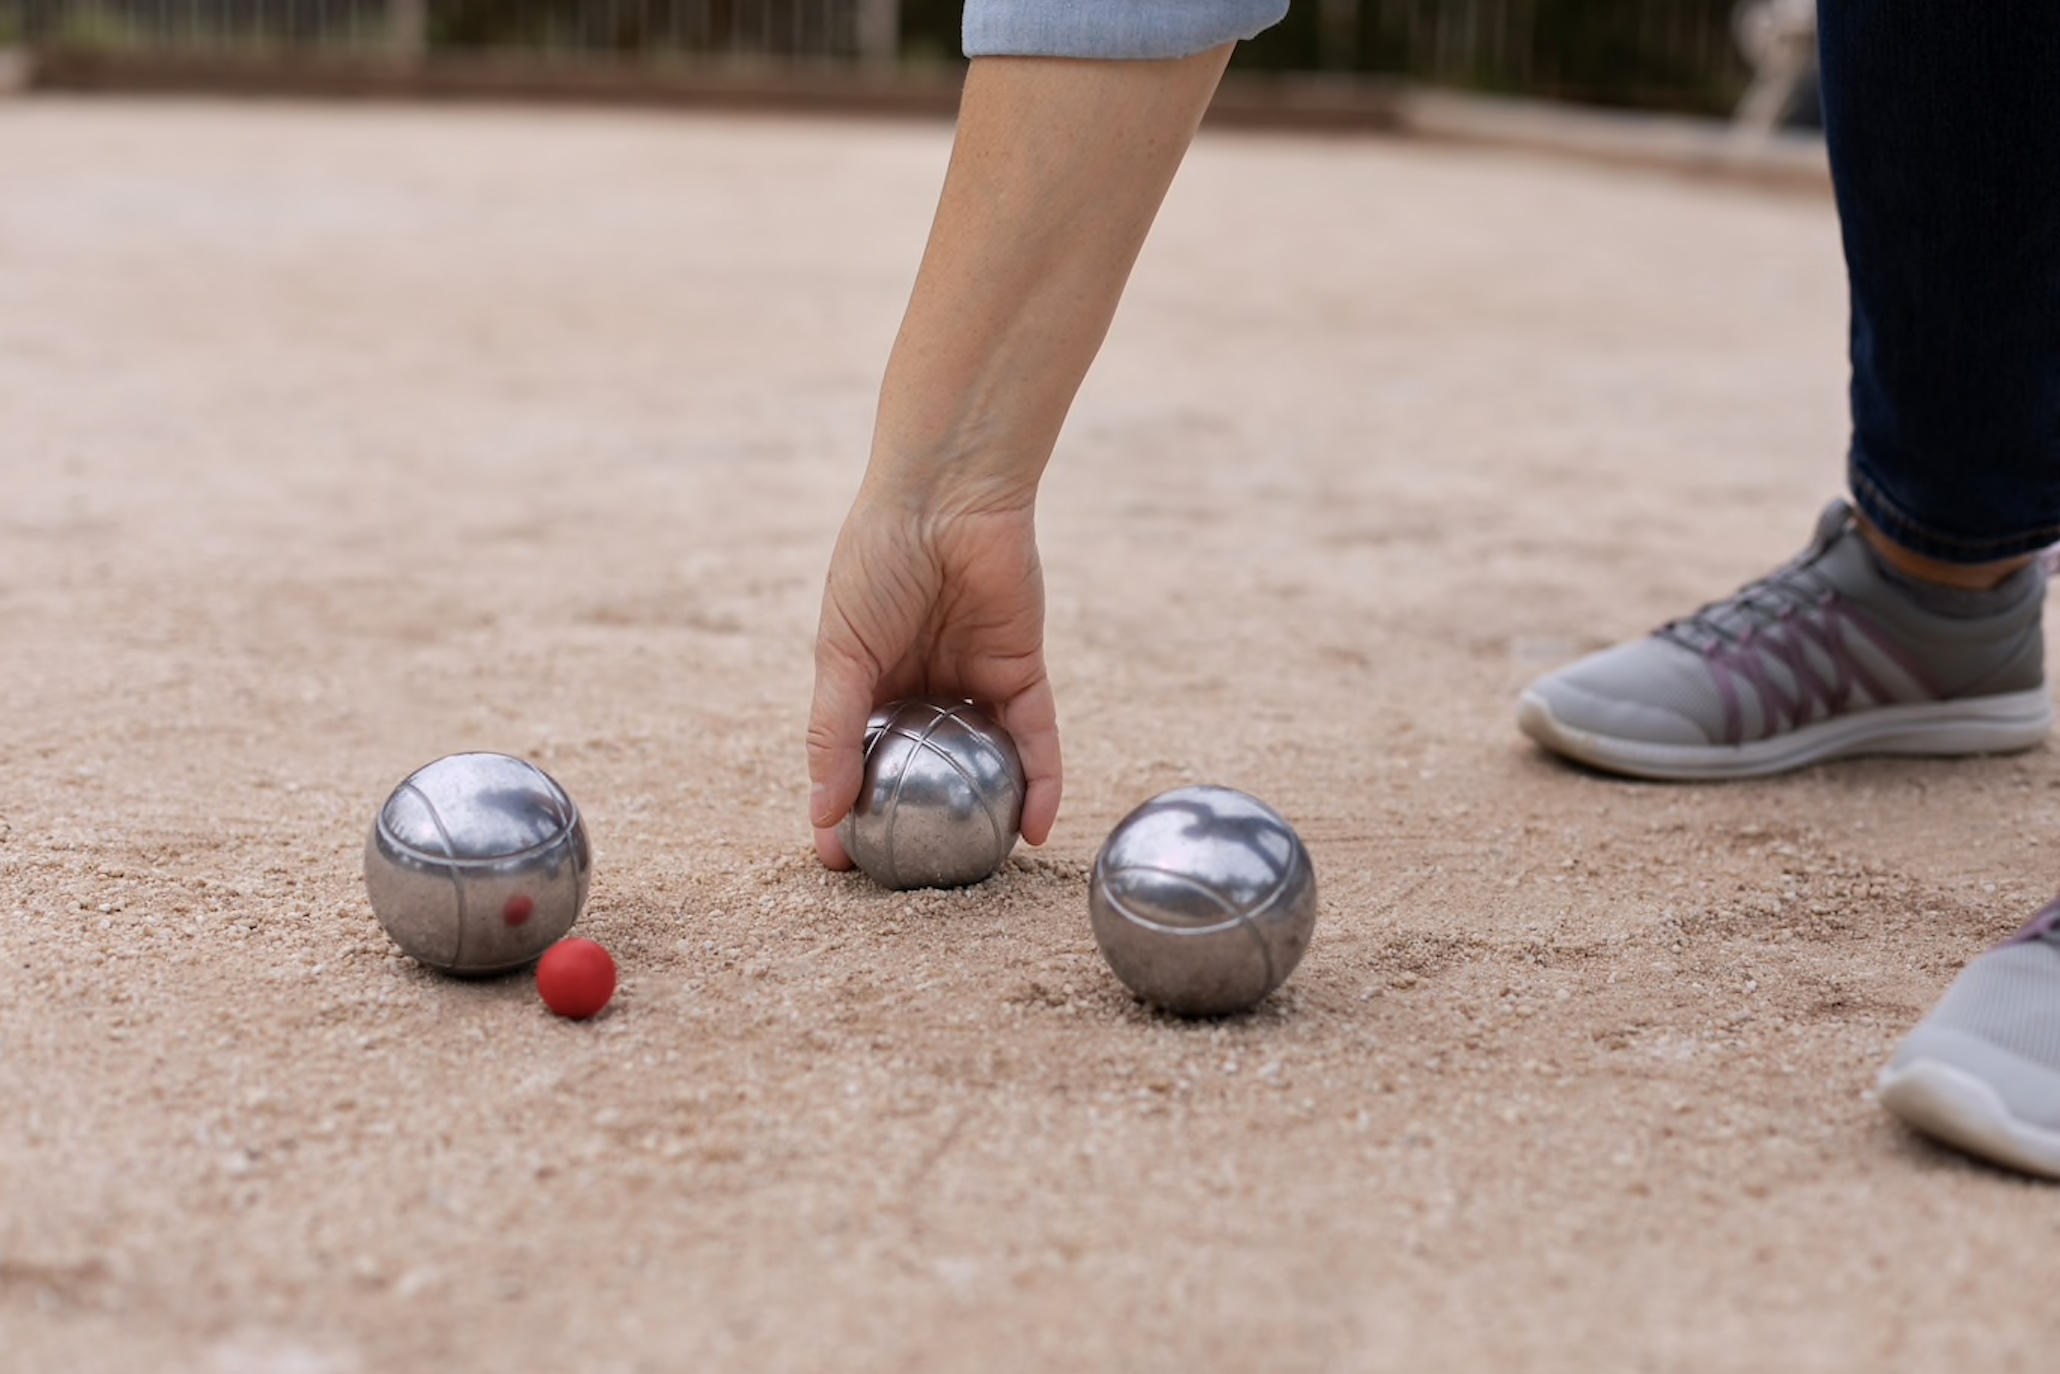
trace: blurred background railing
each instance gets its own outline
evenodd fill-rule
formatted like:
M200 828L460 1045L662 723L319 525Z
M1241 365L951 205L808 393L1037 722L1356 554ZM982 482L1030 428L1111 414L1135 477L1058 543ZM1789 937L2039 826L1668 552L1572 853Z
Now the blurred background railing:
M711 63L935 69L957 61L961 0L0 0L0 42L71 51L380 57L404 61L448 55L508 54L630 64ZM1240 48L1234 63L1240 70L1372 75L1479 91L1629 108L1726 115L1737 109L1755 77L1744 40L1766 28L1751 21L1792 5L1788 0L1295 0L1284 23Z
M268 53L321 52L412 56L450 51L505 51L602 59L761 56L787 61L844 62L864 56L891 58L898 45L896 4L879 0L0 0L0 38L11 30L33 46L139 50Z
M1732 0L1295 0L1286 21L1239 51L1239 65L1396 75L1427 84L1582 103L1713 113L1729 111L1751 75L1731 37Z

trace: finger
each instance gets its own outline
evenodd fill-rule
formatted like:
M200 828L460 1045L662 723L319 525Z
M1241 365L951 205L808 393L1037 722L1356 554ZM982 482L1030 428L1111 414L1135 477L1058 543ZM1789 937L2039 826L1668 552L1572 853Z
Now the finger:
M832 871L842 872L852 869L855 865L845 848L835 828L816 828L813 832L816 851L824 867Z
M1048 839L1057 817L1061 794L1061 783L1057 777L1045 779L1034 779L1030 781L1026 795L1021 832L1022 838L1032 846L1041 846Z
M811 785L809 808L810 822L819 832L835 825L850 810L862 785L865 729L878 676L869 664L838 646L838 627L833 625L828 611L818 644L816 678L807 733L808 767Z
M1047 841L1059 811L1062 788L1062 762L1055 701L1048 679L1041 678L1005 706L1001 722L1014 741L1024 768L1027 784L1020 830L1023 839L1034 847Z

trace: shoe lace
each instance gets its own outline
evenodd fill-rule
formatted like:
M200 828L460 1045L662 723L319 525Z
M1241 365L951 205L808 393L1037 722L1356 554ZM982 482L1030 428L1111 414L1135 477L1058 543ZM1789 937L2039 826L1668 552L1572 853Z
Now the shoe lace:
M1800 611L1819 606L1835 596L1835 587L1814 567L1851 525L1853 517L1851 507L1842 501L1833 501L1821 512L1809 545L1788 563L1726 597L1665 625L1657 632L1701 653L1715 646L1745 642L1758 631Z
M1746 691L1759 699L1762 738L1845 710L1859 688L1875 701L1890 699L1882 684L1854 649L1862 641L1928 688L1924 670L1893 639L1850 605L1816 564L1848 526L1850 510L1838 502L1826 510L1810 547L1784 567L1725 598L1664 626L1656 633L1700 654L1708 666L1725 714L1725 743L1737 745L1744 737Z
M1809 575L1809 569L1792 565L1663 626L1656 632L1699 652L1708 653L1751 643L1759 634L1792 620L1799 614L1837 605L1836 590Z

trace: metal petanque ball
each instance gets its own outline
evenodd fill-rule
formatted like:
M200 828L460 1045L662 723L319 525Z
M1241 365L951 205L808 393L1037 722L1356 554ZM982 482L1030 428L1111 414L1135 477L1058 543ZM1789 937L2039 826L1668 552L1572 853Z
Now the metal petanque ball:
M1318 911L1315 875L1309 855L1292 826L1272 808L1245 793L1219 786L1191 786L1166 792L1142 804L1116 825L1097 856L1090 884L1090 919L1097 942L1112 971L1137 997L1176 1014L1204 1016L1247 1010L1288 978L1309 946Z
M859 798L837 832L849 855L873 880L890 889L958 887L982 881L1002 866L1018 838L1026 781L1014 740L985 711L961 699L916 698L889 704L868 720L864 780Z
M382 926L404 953L440 971L465 977L504 973L530 964L571 929L587 895L591 861L587 832L577 807L553 778L525 760L494 753L465 753L440 758L415 772L396 787L376 816L365 849L365 878L372 907Z

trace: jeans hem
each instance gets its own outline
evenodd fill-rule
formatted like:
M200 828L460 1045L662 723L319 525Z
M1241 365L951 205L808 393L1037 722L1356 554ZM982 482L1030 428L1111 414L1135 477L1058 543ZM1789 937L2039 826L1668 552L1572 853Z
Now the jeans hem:
M1951 564L1980 565L2038 552L2060 541L2060 525L2051 523L1997 537L1972 539L1939 531L1904 512L1879 485L1864 475L1856 458L1849 464L1848 482L1856 507L1889 541L1914 554Z

